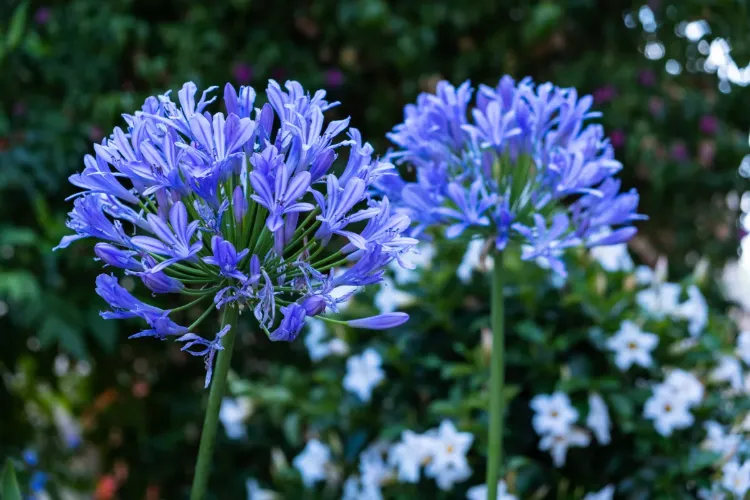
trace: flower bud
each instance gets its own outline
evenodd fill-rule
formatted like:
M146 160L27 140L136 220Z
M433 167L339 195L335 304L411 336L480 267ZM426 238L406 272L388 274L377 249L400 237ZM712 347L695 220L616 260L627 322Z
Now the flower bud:
M94 246L94 251L98 258L106 264L115 267L132 270L138 270L142 269L141 264L136 260L132 256L135 252L122 250L108 243L99 243Z
M406 322L409 318L408 314L400 312L393 312L360 319L348 321L346 324L351 327L378 330L389 329L400 325Z
M305 299L302 303L302 307L304 307L307 316L311 317L315 316L324 312L326 307L326 303L324 298L318 295L314 295Z

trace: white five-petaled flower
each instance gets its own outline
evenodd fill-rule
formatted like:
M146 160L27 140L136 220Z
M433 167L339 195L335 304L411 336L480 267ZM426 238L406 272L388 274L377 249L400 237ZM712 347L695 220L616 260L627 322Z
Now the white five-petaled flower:
M692 284L687 290L688 298L686 301L679 305L675 315L688 321L688 330L690 335L694 337L702 333L708 322L708 306L699 288Z
M379 289L374 298L374 304L381 313L391 313L413 302L415 298L413 295L398 289L390 278L385 278L381 284Z
M583 500L612 500L614 495L615 489L614 485L606 485L603 489L596 492L589 493L584 496Z
M725 464L722 470L722 476L721 485L728 491L735 495L736 498L740 499L744 498L747 493L750 489L750 460L741 464L737 461L731 461Z
M273 500L278 498L275 492L261 488L261 487L257 480L251 478L246 480L246 500Z
M549 433L556 434L563 434L567 432L572 424L576 422L578 418L578 413L576 409L572 407L569 397L565 394L561 392L556 392L551 395L537 395L530 401L530 406L535 412L532 422L533 429L541 436Z
M750 331L742 331L738 336L737 341L736 352L737 356L743 360L750 367Z
M343 380L343 385L345 389L357 395L362 401L367 402L371 399L372 390L376 386L385 378L385 374L381 367L382 359L379 353L372 348L368 348L359 356L355 355L350 357L347 361L347 372Z
M625 371L635 364L645 368L651 366L652 362L651 352L655 349L659 341L658 336L652 333L642 331L640 327L635 323L629 320L625 320L616 334L607 341L607 348L615 353L615 363L621 371Z
M482 484L470 488L467 492L467 500L487 500L488 494L488 488L486 484ZM507 491L507 486L504 480L500 480L498 483L497 492L497 500L516 500L516 497Z
M384 455L388 450L387 444L382 442L378 442L371 445L360 454L360 461L359 465L360 475L360 480L362 484L379 488L381 484L391 477L393 472L384 459Z
M628 252L627 244L623 243L621 244L595 247L590 250L591 256L598 261L602 268L607 272L630 271L633 269L633 262Z
M693 425L694 418L690 411L689 405L682 395L669 388L660 385L655 387L652 395L646 402L644 408L644 417L653 420L656 431L663 436L667 437L671 435L675 429L683 429Z
M388 267L393 271L396 283L401 284L413 283L419 280L419 269L429 269L436 252L434 244L422 242L412 252L402 258L410 263L413 266L413 270L403 266L395 259Z
M331 456L330 448L316 439L309 440L302 452L293 459L293 465L300 473L305 486L309 487L326 478L326 473Z
M228 437L233 440L242 438L246 436L245 421L251 412L252 406L249 398L242 397L240 398L223 398L220 409L219 418L223 426Z
M327 334L326 327L323 321L315 318L307 318L308 332L304 341L312 361L317 362L332 354L341 355L345 354L348 350L348 346L344 340L335 337L327 341L325 339Z
M469 283L471 280L472 274L475 269L479 269L481 266L485 266L488 271L493 268L494 263L491 257L487 256L483 260L483 249L485 245L485 240L473 239L475 240L470 241L461 263L457 269L457 275L463 283Z
M720 357L719 362L717 367L713 369L709 375L709 380L716 382L727 382L733 390L738 391L742 390L744 386L743 381L742 367L740 362L736 357L725 355Z
M398 480L401 482L414 483L419 482L421 467L429 461L434 453L435 441L432 437L418 434L409 430L404 430L400 441L391 446L388 457L388 463L397 469Z
M643 310L652 317L658 319L674 315L678 311L681 288L679 284L675 283L660 283L638 292L636 296L636 301Z
M603 445L609 444L611 440L610 430L611 428L611 422L607 406L603 398L597 393L591 393L589 396L589 411L586 422L587 427L592 430L598 442Z
M552 457L555 467L563 467L566 461L567 452L570 447L586 447L590 444L591 438L589 434L581 428L575 427L570 427L565 433L555 434L547 434L542 437L539 444L539 449L543 451L549 451Z
M661 387L665 390L672 391L676 397L683 399L689 407L699 404L703 398L705 390L703 385L699 379L693 374L681 369L675 369L670 371Z
M443 490L450 490L456 482L461 482L471 477L471 469L467 460L466 455L474 439L471 433L457 431L453 423L445 419L437 429L427 433L433 440L433 453L430 460L425 469L426 476L434 478L439 488Z
M736 452L741 442L742 438L739 434L727 433L722 425L715 421L708 421L703 425L707 435L702 444L703 448L711 452L719 454L721 456L720 460L725 461L732 457Z

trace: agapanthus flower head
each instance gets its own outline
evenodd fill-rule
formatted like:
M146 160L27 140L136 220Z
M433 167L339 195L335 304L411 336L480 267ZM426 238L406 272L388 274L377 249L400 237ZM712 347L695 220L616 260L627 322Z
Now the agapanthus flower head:
M255 107L256 93L250 86L236 89L227 83L223 93L225 112L210 112L212 86L195 99L199 88L190 81L178 92L178 103L168 93L148 98L141 109L125 117L127 128L117 128L84 159L85 169L69 181L84 190L77 194L67 224L76 234L64 237L58 248L64 248L77 239L90 237L101 241L95 245L96 256L104 265L138 277L153 294L182 294L192 301L187 307L204 302L206 310L195 323L182 327L171 316L173 311L146 304L122 287L114 276L102 273L97 280L97 292L113 309L101 314L108 319L140 318L148 327L131 337L176 338L188 353L206 357L208 386L215 354L222 349L227 326L208 341L194 331L213 310L230 307L250 312L270 340L294 341L308 318L337 312L336 305L347 294L337 293L337 287L358 287L381 282L386 265L410 251L417 241L401 234L411 223L407 216L391 211L388 199L374 199L372 185L386 176L394 176L393 165L374 157L374 151L349 124L349 119L325 122L324 113L339 103L328 103L322 90L309 95L298 82L287 82L284 89L272 80L266 91L267 104ZM353 321L351 327L389 328L405 322L406 314ZM333 173L341 150L348 159L338 176Z
M601 126L587 121L600 115L590 110L593 100L590 96L579 97L575 89L564 89L549 83L537 85L528 78L517 82L505 75L496 87L480 86L473 101L470 83L466 82L456 88L444 81L439 83L435 94L424 93L404 109L404 122L396 126L387 136L397 147L389 156L398 163L406 163L415 167L415 180L409 182L389 176L378 180L378 187L390 197L398 212L407 214L415 224L413 234L420 235L429 227L444 226L446 238L454 238L462 234L494 240L499 252L512 240L522 244L524 260L532 260L565 276L565 267L560 257L564 248L579 245L590 247L621 243L635 234L633 222L646 217L636 213L639 197L635 190L620 192L620 181L613 176L623 167L614 157L614 151Z

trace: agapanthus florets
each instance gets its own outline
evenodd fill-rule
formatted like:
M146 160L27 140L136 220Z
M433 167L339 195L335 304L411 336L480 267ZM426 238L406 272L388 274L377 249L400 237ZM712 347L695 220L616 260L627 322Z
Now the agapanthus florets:
M86 155L84 172L70 176L71 183L85 190L77 195L67 224L76 234L64 237L57 248L65 248L74 240L89 237L104 240L95 246L96 257L106 265L138 277L153 294L178 293L195 300L180 308L210 300L203 315L190 326L180 326L170 316L171 312L142 302L121 286L113 275L103 274L97 278L97 292L113 309L101 314L108 319L141 318L149 327L131 337L177 337L189 353L206 357L208 386L215 354L221 348L227 326L208 341L193 331L213 310L231 307L250 311L271 340L293 341L309 317L337 311L337 305L358 287L382 281L385 266L409 251L417 241L401 235L411 223L407 215L391 212L387 198L371 198L371 184L393 174L393 165L373 157L373 148L352 127L346 140L337 139L348 129L349 119L332 121L324 128L324 112L339 103L327 103L324 90L309 96L298 82L286 82L286 92L273 80L265 92L269 102L255 109L256 92L250 87L241 87L239 93L228 83L223 91L226 113L206 111L214 87L205 90L196 104L197 86L187 82L178 93L179 105L168 94L148 98L140 111L126 117L127 129L115 128L112 135L94 146L95 156ZM391 328L407 320L403 313L356 320L351 326L369 328ZM348 150L348 160L340 176L331 173L340 149Z
M565 269L560 257L564 248L582 244L589 247L619 243L632 237L635 232L633 221L644 217L636 213L639 198L636 191L620 192L620 181L613 177L621 168L601 125L583 123L600 114L589 111L593 100L589 95L579 99L575 89L563 89L548 83L536 85L528 78L517 83L506 75L495 88L481 85L470 111L473 90L468 81L456 88L444 81L439 83L435 94L424 93L404 109L404 122L396 126L388 137L397 147L390 158L414 166L416 180L410 183L393 176L379 179L380 188L389 195L400 211L409 215L415 224L414 233L419 234L432 225L446 226L445 236L453 239L466 231L473 235L494 239L497 250L503 250L509 241L516 240L522 244L522 257L564 275Z

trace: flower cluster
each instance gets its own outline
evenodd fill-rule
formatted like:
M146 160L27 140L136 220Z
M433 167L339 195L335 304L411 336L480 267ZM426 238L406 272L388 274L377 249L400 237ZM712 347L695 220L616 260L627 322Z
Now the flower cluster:
M383 178L378 184L416 224L415 235L432 225L444 225L446 238L454 238L466 231L484 238L494 238L496 249L503 250L511 239L522 243L523 257L564 276L565 267L560 258L564 249L582 244L591 247L621 243L635 234L633 221L644 218L636 213L639 197L635 190L620 192L620 182L614 175L623 167L614 158L614 152L600 124L584 125L585 120L599 115L589 110L593 102L590 96L579 98L575 90L559 88L549 83L537 85L527 78L517 82L505 75L494 88L481 84L469 114L473 91L468 81L456 88L444 81L439 83L435 94L420 94L416 104L406 106L403 121L387 136L398 148L390 155L396 162L414 165L416 178L412 183L394 177Z
M191 354L205 356L208 370L206 384L210 382L212 362L230 325L208 340L193 332L213 309L251 310L261 329L274 341L293 341L309 318L333 311L359 287L381 282L387 265L409 252L416 240L401 235L410 225L409 217L393 210L387 197L378 200L370 195L372 185L386 176L393 176L393 165L373 158L373 149L349 123L349 119L331 121L324 128L324 112L338 104L326 102L324 90L308 95L298 82L286 82L285 90L271 80L266 92L267 103L255 108L256 92L250 87L225 86L223 97L226 113L207 111L213 86L196 98L197 85L187 82L178 93L178 104L168 94L148 98L140 111L125 116L127 131L118 127L84 159L85 169L69 179L84 191L77 194L67 224L76 234L64 237L57 248L64 248L77 239L91 237L99 240L94 251L102 263L139 278L153 294L181 294L194 300L186 308L210 298L213 302L199 320L186 327L175 322L170 311L142 302L123 287L113 275L103 274L97 278L97 292L113 309L102 314L106 318L140 318L149 326L132 337L177 338ZM400 325L408 317L401 312L348 322L353 327L380 329ZM341 149L347 150L347 160L338 176L332 172ZM346 140L338 139L348 129Z

